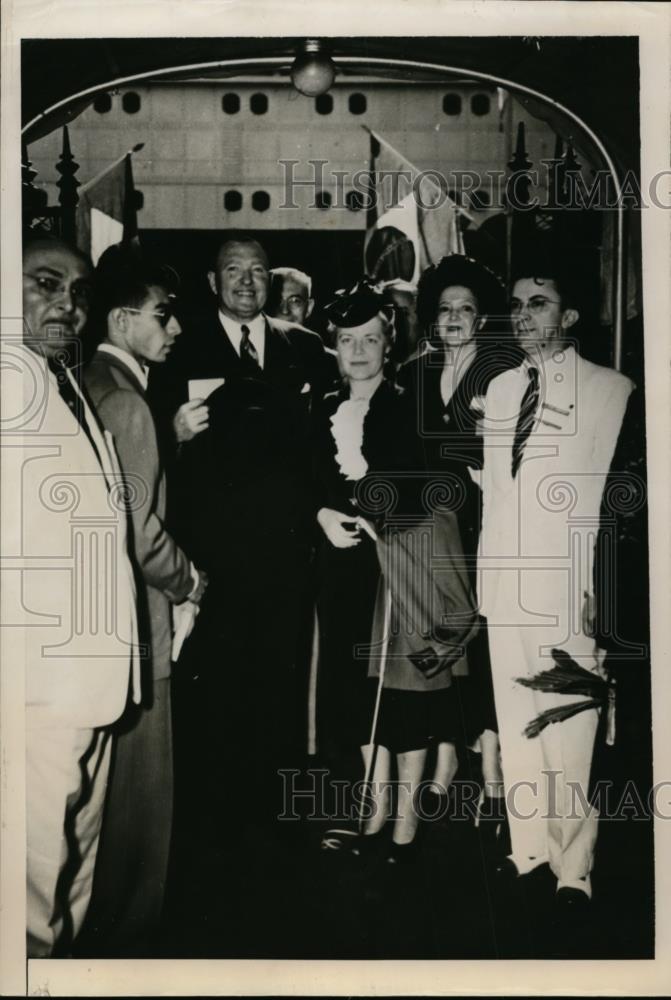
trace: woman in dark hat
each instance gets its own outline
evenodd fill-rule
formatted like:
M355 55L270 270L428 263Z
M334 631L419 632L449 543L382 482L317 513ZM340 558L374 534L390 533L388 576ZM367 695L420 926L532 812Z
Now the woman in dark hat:
M480 492L468 469L482 467L482 439L478 432L478 422L489 383L500 373L521 363L521 355L510 334L506 311L504 285L490 269L469 258L455 253L422 272L418 292L418 316L426 337L422 353L402 366L398 381L406 387L413 401L414 416L422 441L427 470L441 477L458 518L464 551L469 563L472 584L475 589L475 572L481 512ZM481 816L504 814L492 801L502 793L497 731L486 631L483 627L469 648L470 677L459 687L468 740L480 736L486 800ZM440 763L441 784L448 785L458 766L457 757L448 750Z
M422 449L416 433L414 413L408 393L385 376L385 363L393 343L393 311L384 294L365 280L327 306L343 380L341 388L327 395L315 416L315 465L319 496L318 521L324 535L318 558L318 611L320 650L317 695L317 740L333 776L355 783L363 773L359 747L369 765L376 745L374 781L388 781L394 753L400 779L413 789L422 781L428 743L451 738L449 702L452 662L459 660L472 628L474 612L467 576L458 566L444 575L450 582L434 585L428 560L417 559L418 548L409 538L419 524L427 521L427 512L420 499L426 491ZM398 807L393 837L396 854L413 841L418 822L411 796ZM441 521L438 545L447 562L462 556L456 516L449 511ZM381 802L365 833L377 833L387 820L386 803ZM384 678L375 734L371 744L371 726L381 670ZM443 621L453 613L461 618L456 629L433 629L433 620ZM344 838L333 835L322 842L325 847L340 847ZM413 603L418 593L427 595L420 608Z

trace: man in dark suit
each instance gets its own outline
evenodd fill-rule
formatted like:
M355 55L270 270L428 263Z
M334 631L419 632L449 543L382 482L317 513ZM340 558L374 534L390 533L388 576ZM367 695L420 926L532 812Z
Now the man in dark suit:
M85 373L86 385L103 425L113 434L126 484L138 581L140 636L145 651L142 704L129 706L119 724L88 923L89 949L95 954L142 956L151 950L151 932L156 929L163 902L172 824L173 802L172 741L170 682L172 637L171 606L199 602L207 581L165 528L166 484L153 416L146 400L147 365L163 364L181 330L171 299L169 273L120 252L99 265L96 276L105 336Z
M183 376L182 397L193 397L179 408L173 425L180 448L177 471L181 501L177 518L181 538L210 576L211 585L186 652L193 672L198 675L203 695L202 712L209 713L210 765L218 776L218 788L208 788L208 801L219 791L227 828L237 826L242 813L255 819L272 819L280 810L278 768L292 764L300 750L307 709L300 694L304 679L299 668L301 631L314 518L308 442L311 404L328 387L333 373L331 361L316 333L263 313L270 285L267 255L257 242L243 236L223 243L208 278L217 306L194 333L178 365Z

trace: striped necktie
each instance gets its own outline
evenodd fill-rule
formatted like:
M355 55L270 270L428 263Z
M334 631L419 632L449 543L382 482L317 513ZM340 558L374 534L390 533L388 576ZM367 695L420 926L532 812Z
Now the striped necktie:
M248 325L242 324L241 329L240 357L248 370L252 373L257 374L261 369L258 352L250 339L250 331Z
M512 477L515 478L522 458L524 448L533 426L539 400L539 370L535 367L529 367L528 373L529 382L522 400L516 426L515 435L512 450L512 458L511 467Z
M102 468L103 464L90 427L87 420L84 402L84 388L78 384L75 388L74 377L67 367L55 360L50 358L48 362L49 368L55 376L59 394L77 420L88 439ZM92 412L92 406L89 402L89 406Z

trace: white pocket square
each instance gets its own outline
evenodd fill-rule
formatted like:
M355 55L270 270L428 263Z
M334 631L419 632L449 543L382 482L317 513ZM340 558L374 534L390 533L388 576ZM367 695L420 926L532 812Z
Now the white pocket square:
M304 394L310 391L311 387L310 382L305 382L301 390L301 394Z

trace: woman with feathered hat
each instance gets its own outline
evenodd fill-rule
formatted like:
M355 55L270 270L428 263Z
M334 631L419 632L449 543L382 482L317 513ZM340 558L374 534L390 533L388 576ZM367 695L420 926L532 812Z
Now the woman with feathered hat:
M453 665L463 664L465 644L471 636L475 616L473 598L463 565L456 514L432 509L411 397L384 373L393 338L393 310L383 292L364 279L327 306L343 380L340 389L327 395L315 416L315 465L319 494L318 521L324 535L318 558L318 609L320 652L317 695L318 741L322 753L338 777L355 781L363 775L359 747L376 789L390 780L394 761L403 795L399 796L389 857L394 861L407 854L419 824L413 796L423 777L429 743L452 739L451 681ZM363 832L372 835L383 830L391 804L384 793L373 796L375 808ZM441 573L435 572L430 559L435 551L441 554ZM342 837L326 837L323 846L342 846Z

